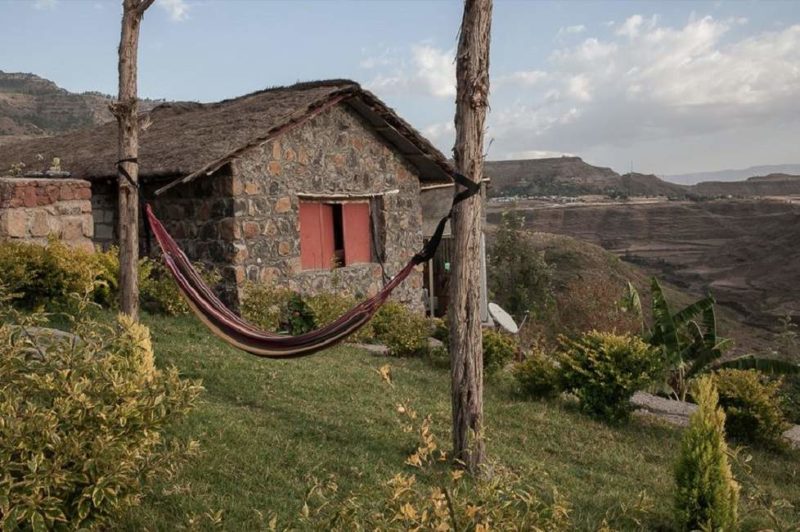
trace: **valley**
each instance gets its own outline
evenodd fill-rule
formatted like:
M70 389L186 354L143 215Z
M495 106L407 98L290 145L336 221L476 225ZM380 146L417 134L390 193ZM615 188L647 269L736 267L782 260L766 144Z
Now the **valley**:
M499 223L503 211L515 210L524 214L526 226L535 231L566 235L601 246L624 260L685 290L697 294L709 291L724 305L740 313L748 324L773 329L781 316L800 313L800 197L729 199L705 201L672 201L654 198L617 201L597 197L573 198L568 202L555 202L550 200L490 201L487 216L489 224Z

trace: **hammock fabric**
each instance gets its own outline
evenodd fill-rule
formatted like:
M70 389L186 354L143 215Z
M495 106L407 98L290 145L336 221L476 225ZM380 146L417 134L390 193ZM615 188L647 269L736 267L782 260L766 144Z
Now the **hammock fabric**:
M227 308L204 281L185 254L166 230L148 203L142 203L145 214L145 229L151 231L162 251L164 263L174 278L192 311L214 334L233 346L259 357L272 358L290 358L306 356L337 344L366 324L389 297L393 290L404 281L416 266L432 258L441 240L446 223L453 213L453 208L439 223L434 234L422 250L413 257L375 296L360 303L332 323L310 332L295 336L275 334L258 329ZM480 185L459 174L454 174L455 181L466 188L454 197L453 206L480 191ZM123 171L123 176L138 187Z

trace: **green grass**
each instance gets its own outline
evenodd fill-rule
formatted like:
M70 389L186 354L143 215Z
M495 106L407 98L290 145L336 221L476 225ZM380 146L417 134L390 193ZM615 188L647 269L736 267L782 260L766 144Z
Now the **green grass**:
M174 478L158 483L122 524L125 529L171 530L185 526L208 527L217 516L221 527L231 530L264 529L273 512L283 524L297 517L313 479L335 478L339 496L369 497L398 472L416 472L403 462L416 445L416 435L404 432L394 405L405 401L422 415L430 414L441 447L449 449L450 400L448 371L433 368L422 360L379 357L345 345L308 358L286 361L261 360L223 345L193 318L144 317L151 328L159 365L176 365L186 377L202 379L206 390L201 404L174 431L182 437L198 440L203 451ZM672 470L680 440L679 429L637 419L624 426L610 426L590 420L563 402L530 402L517 399L508 376L502 375L487 382L485 398L489 455L493 461L511 469L546 492L554 488L569 501L576 529L595 530L607 515L611 521L644 496L649 510L643 514L641 528L671 530ZM748 449L741 454L752 454L752 478L768 497L787 500L797 508L782 511L786 522L800 522L800 464L797 453L772 453ZM753 503L742 497L745 530L768 525ZM391 364L394 386L386 385L375 370L386 363Z

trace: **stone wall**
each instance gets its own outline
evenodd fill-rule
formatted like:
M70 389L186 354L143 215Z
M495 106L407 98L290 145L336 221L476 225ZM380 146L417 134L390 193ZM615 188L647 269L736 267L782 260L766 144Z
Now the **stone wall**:
M200 177L189 184L176 186L159 197L154 197L154 190L166 184L170 179L148 184L144 187L146 197L150 198L156 215L189 258L219 272L223 280L218 293L224 301L234 306L238 304L237 286L245 280L234 266L243 246L235 242L238 233L234 218L233 180L230 167L226 165L213 175ZM141 232L142 246L145 235ZM153 240L152 246L157 249L157 245Z
M327 194L380 195L373 205L382 205L379 215L383 229L378 237L385 251L385 269L389 277L397 272L422 245L422 218L419 199L420 185L415 168L403 159L354 112L344 105L339 105L252 151L234 162L232 184L234 224L227 228L234 251L231 255L233 275L241 289L243 280L278 283L304 293L332 291L370 297L382 287L381 267L376 263L351 265L331 270L302 270L300 265L299 202L302 194ZM395 291L394 297L418 310L423 310L421 268Z
M117 219L118 199L117 186L115 181L111 179L98 179L91 182L92 198L91 197L92 206L92 212L94 223L94 240L101 248L106 249L117 242Z
M69 245L90 250L94 247L92 243L93 229L91 191L89 182L77 179L0 177L0 240L17 240L45 244L49 235L60 239Z

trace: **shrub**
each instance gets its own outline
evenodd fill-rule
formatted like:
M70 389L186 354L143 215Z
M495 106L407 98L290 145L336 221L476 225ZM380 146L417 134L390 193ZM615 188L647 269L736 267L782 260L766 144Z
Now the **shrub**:
M515 339L508 334L492 329L483 329L482 333L483 345L483 364L484 370L487 374L491 374L504 367L512 360L513 360L519 351L519 347Z
M652 382L659 372L660 366L659 360L649 345L637 337L592 331L574 340L562 338L560 352L558 356L563 372L564 386L578 397L582 410L592 416L612 421L627 419L631 410L630 399L634 393Z
M119 298L119 276L120 272L119 253L118 249L112 246L105 252L96 252L94 257L96 262L98 271L96 284L93 293L94 302L109 308L116 308ZM141 287L149 274L149 269L144 269L140 260L139 269L139 286Z
M781 389L781 393L782 409L787 420L791 423L796 424L800 424L800 375L790 375L785 377Z
M148 328L121 316L114 328L80 321L75 328L80 340L63 339L40 343L23 333L23 327L40 322L35 316L24 321L6 309L0 332L0 448L0 520L3 530L26 529L109 529L125 509L138 503L146 480L155 475L171 472L195 444L183 445L164 437L166 425L185 414L195 401L200 389L198 384L181 380L176 369L155 370Z
M782 441L782 433L787 427L781 408L780 390L781 380L769 381L766 376L755 370L724 369L717 372L714 377L719 397L719 403L726 415L725 429L729 436L738 440L769 445L780 445Z
M34 308L40 306L58 310L67 308L75 302L74 294L81 296L91 295L94 301L106 307L116 308L119 295L119 264L118 249L113 247L104 252L91 252L69 247L56 239L50 239L46 247L29 243L7 242L0 245L0 279L13 296L13 303L23 308ZM160 261L143 258L139 261L139 277L140 297L143 307L150 311L174 315L189 313L189 309L171 275ZM221 279L215 271L196 264L206 282L213 286Z
M515 364L513 368L513 374L518 384L521 393L525 396L533 398L551 398L556 396L560 393L562 388L560 367L557 361L535 347L527 356L524 361Z
M437 480L432 488L420 484L414 475L399 473L379 488L363 496L351 496L342 502L337 495L335 483L318 483L309 489L312 511L309 518L301 518L300 522L288 528L343 531L356 530L414 530L437 531L462 530L471 531L506 530L534 530L559 531L573 530L567 502L556 493L551 497L538 495L536 487L525 483L512 474L496 471L491 480L472 482L462 475L463 471L454 471ZM363 504L363 500L369 500L371 504Z
M428 320L423 316L410 310L405 306L395 301L388 301L381 307L373 318L372 323L375 339L388 347L394 356L409 356L423 353L427 350L430 327Z
M3 242L0 246L0 279L12 296L14 303L25 308L32 308L43 305L53 309L69 305L70 294L86 295L94 291L95 283L101 271L93 253L84 250L68 247L59 240L51 238L46 246L20 242Z
M305 301L313 314L316 327L322 327L334 321L353 308L357 303L356 298L330 293L325 293L307 297ZM368 323L358 331L350 336L347 340L355 342L366 342L371 340L373 336L372 325Z
M291 290L266 284L249 283L245 288L241 303L241 313L243 317L258 327L271 332L281 332L296 335L312 330L315 326L314 313L301 295Z
M167 268L161 261L142 257L139 262L140 301L143 307L152 312L175 316L189 313L190 309L172 275ZM199 263L194 263L195 267L208 285L212 287L218 283L221 278L216 270L206 267Z
M447 347L441 346L436 346L428 350L427 357L431 365L438 368L445 369L450 367L450 354Z
M689 426L683 436L680 455L674 471L677 487L675 502L678 525L685 530L735 530L737 526L739 487L733 478L727 455L727 446L725 442L725 415L718 405L718 397L712 377L704 376L695 381L694 396L698 405L697 411L691 416Z
M434 338L442 342L446 348L449 344L449 326L446 318L432 318L431 320L433 331L431 335Z

